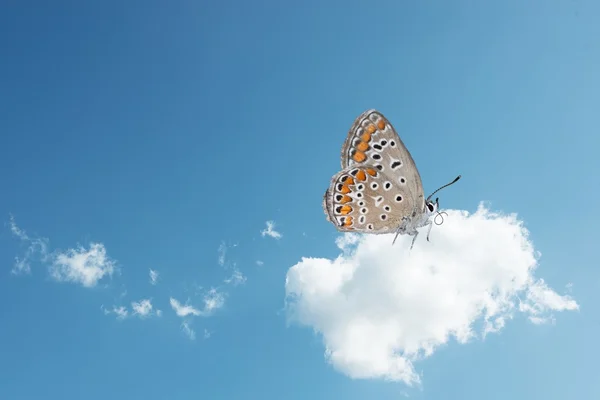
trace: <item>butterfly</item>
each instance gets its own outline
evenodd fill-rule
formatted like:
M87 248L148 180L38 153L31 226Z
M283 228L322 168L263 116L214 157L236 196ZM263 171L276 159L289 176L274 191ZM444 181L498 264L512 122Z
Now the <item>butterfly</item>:
M453 184L460 179L460 175L451 182L441 187L425 198L420 174L410 153L389 121L378 111L372 109L364 112L355 120L342 147L341 156L341 164L342 170L333 176L323 199L323 208L328 219L339 231L346 232L381 234L396 233L393 243L400 234L413 236L411 250L419 233L416 228L428 226L427 241L432 227L430 217L439 212L439 197L432 201L432 196L440 190Z

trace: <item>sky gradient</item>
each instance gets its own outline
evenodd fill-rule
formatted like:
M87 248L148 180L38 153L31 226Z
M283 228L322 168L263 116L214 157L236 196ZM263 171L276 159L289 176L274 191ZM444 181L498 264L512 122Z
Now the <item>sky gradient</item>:
M600 130L600 4L592 1L428 1L353 1L161 2L6 2L0 5L0 216L0 397L10 399L357 399L600 399L596 368L600 314L596 311L600 286L596 240ZM430 244L421 235L409 255L410 239L402 238L392 248L390 236L342 237L326 219L320 204L331 177L340 169L340 148L355 118L370 107L381 111L393 124L415 159L427 193L462 173L460 182L440 193L440 207L450 209L445 225L433 227ZM495 325L486 331L486 314Z

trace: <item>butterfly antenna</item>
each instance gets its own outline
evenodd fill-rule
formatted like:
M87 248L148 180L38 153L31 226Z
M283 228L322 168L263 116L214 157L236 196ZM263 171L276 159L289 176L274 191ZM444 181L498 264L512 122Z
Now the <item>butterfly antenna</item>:
M451 182L442 186L436 190L427 197L426 201L429 201L432 196L436 193L445 188L457 182L461 177L461 175L459 175Z

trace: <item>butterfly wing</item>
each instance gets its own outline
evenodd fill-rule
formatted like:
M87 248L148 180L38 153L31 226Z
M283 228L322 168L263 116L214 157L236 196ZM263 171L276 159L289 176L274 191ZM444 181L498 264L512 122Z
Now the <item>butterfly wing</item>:
M339 231L380 234L395 232L402 223L405 216L410 218L415 209L413 199L409 187L393 181L390 177L369 164L362 164L358 166L351 166L343 169L333 176L329 187L324 196L323 207L328 220L334 224Z
M424 193L421 178L415 163L410 153L389 121L378 111L372 109L364 112L356 119L350 130L342 148L341 159L342 168L353 166L362 166L368 164L373 166L379 171L387 175L394 183L407 188L420 212L424 207Z

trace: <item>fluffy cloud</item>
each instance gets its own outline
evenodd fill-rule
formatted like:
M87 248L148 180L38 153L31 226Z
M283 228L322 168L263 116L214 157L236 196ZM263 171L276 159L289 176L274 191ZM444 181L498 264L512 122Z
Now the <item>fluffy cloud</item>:
M269 236L273 238L279 240L282 236L282 234L275 230L275 225L274 221L266 221L266 229L265 229L261 231L261 235L262 237Z
M132 302L132 306L133 314L139 316L143 318L151 314L153 310L153 306L150 299L144 299L138 302Z
M91 243L88 250L81 246L75 249L69 249L62 253L58 252L54 257L53 261L49 268L50 276L57 281L78 283L86 287L94 287L102 278L112 276L116 269L115 262L108 257L104 245L100 243Z
M578 305L569 295L559 295L533 274L538 264L536 253L527 231L515 215L494 214L482 205L474 214L450 209L444 224L433 228L429 244L423 232L415 243L413 250L409 251L411 237L399 236L396 244L392 246L393 235L344 235L336 242L342 253L333 260L322 258L304 258L288 270L286 281L286 310L290 321L311 327L322 335L328 361L338 370L353 378L378 378L415 384L422 378L415 372L414 362L429 356L453 336L461 344L500 330L516 312L524 313L535 324L554 320L553 312L578 309Z

